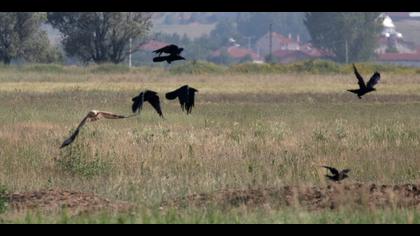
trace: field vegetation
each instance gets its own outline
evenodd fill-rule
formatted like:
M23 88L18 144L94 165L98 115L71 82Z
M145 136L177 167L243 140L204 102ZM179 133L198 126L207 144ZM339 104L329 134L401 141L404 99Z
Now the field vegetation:
M404 208L394 204L381 207L372 207L362 201L357 205L344 203L332 209L309 209L305 207L269 203L253 205L242 204L227 206L214 199L203 206L189 205L187 201L178 206L161 204L197 194L209 194L222 191L261 189L277 189L288 186L327 188L331 183L325 179L326 170L319 166L326 165L351 169L350 178L343 181L342 185L399 185L420 183L420 73L419 69L368 64L359 65L359 70L366 79L376 70L381 71L382 79L376 91L360 99L345 90L358 87L350 65L342 65L321 61L309 61L289 65L242 65L223 67L196 61L202 70L193 70L190 64L165 68L110 66L69 67L58 65L44 65L10 66L0 68L0 202L0 222L59 223L420 223L419 203ZM128 202L136 207L130 212L107 211L72 215L64 210L47 214L41 210L19 211L7 202L7 193L38 191L42 189L60 189L92 193L110 200ZM165 119L160 119L148 103L139 116L121 120L103 120L86 125L73 144L61 150L60 146L89 110L95 109L130 115L131 99L144 89L156 90L160 95ZM191 115L182 114L178 102L166 100L163 94L185 84L198 89L196 104Z

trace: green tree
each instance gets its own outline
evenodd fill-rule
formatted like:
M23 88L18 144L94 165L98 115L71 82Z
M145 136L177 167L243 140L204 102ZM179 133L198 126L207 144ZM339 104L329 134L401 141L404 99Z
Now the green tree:
M240 35L234 22L230 20L225 20L217 23L214 29L211 31L209 36L211 40L211 44L215 49L223 46L227 46L229 43L229 38L233 38L237 41L239 41L243 40L242 35Z
M52 46L48 38L47 32L43 31L40 31L33 35L32 40L28 41L28 46L24 47L22 58L27 62L40 63L63 63L64 59L64 56L61 50L58 46Z
M248 63L253 61L253 59L251 55L249 54L247 54L247 55L240 59L239 62L240 63Z
M304 23L307 27L310 34L313 45L317 47L325 49L333 53L337 62L345 62L347 57L350 62L365 60L369 60L374 55L374 51L377 45L377 40L382 29L380 12L308 12L306 14Z
M151 14L142 12L50 12L48 15L48 20L51 25L62 33L63 37L63 44L65 52L70 56L74 56L79 58L86 63L92 61L96 63L102 63L111 62L116 64L125 60L129 52L129 43L130 37L133 41L133 45L141 44L145 39L151 27Z
M33 51L33 47L41 44L48 45L48 38L39 36L43 34L40 28L41 24L46 20L46 13L17 12L0 12L0 60L2 60L4 64L10 64L11 60L23 57L23 56L28 57L35 56L32 54L28 54ZM42 42L39 40L45 40Z
M217 64L221 64L228 65L234 63L235 60L229 54L226 50L227 49L222 49L219 56L213 57L208 57L208 60L212 62Z

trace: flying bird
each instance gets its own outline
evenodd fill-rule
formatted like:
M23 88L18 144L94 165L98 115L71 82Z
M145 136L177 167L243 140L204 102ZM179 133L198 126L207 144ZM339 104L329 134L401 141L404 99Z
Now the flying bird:
M167 61L168 64L171 64L171 62L179 60L186 60L185 58L179 55L173 54L171 54L167 56L160 56L153 58L153 62L158 62Z
M350 169L345 169L341 171L339 171L335 168L327 166L322 166L330 171L332 175L326 175L326 177L333 181L340 181L346 178L348 178L348 175L347 175L350 171Z
M76 129L71 135L71 136L64 141L60 148L60 149L71 144L76 138L78 135L80 130L87 122L91 122L96 121L102 118L109 119L119 119L128 118L127 116L119 115L109 112L93 110L91 110L83 119L80 123Z
M177 46L178 45L171 44L161 48L154 51L153 51L154 53L159 54L159 56L163 53L165 53L173 55L179 55L183 50L184 49Z
M363 77L360 75L357 69L353 63L353 67L356 78L357 76L359 87L361 88L357 89L349 90L346 90L355 94L361 99L363 95L376 90L374 87L379 81L380 79L380 74L379 72L375 72L368 82L369 83L365 84Z
M165 97L169 100L173 100L177 98L179 99L179 102L181 106L182 111L186 110L187 114L190 114L192 109L194 106L195 93L199 91L198 90L187 85L185 85L171 92L166 93Z
M160 103L160 99L158 95L157 96L157 92L149 90L144 90L146 91L143 91L137 96L133 98L132 99L133 102L132 107L132 111L133 113L138 112L140 112L143 106L144 101L148 101L153 107L159 115L159 116L163 117L163 112L162 114Z

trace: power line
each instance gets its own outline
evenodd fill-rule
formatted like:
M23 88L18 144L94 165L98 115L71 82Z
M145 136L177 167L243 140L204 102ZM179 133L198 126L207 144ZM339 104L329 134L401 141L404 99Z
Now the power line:
M271 63L272 59L272 23L270 23L269 28L269 60Z

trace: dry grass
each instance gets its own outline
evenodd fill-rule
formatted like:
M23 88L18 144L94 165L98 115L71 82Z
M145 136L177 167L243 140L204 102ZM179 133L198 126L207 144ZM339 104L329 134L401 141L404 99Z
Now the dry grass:
M11 191L29 191L48 188L55 188L94 193L112 199L131 202L147 209L156 209L162 201L181 197L196 193L208 193L225 189L243 189L259 187L279 187L287 185L303 185L326 186L325 170L318 166L325 164L353 169L347 182L387 184L418 183L420 178L420 95L420 76L387 78L385 74L376 93L369 94L362 100L343 90L357 86L353 75L286 75L172 76L155 73L100 74L90 73L28 73L9 72L0 75L0 182ZM106 110L121 113L130 113L131 97L146 88L156 90L161 94L163 110L167 120L161 120L147 104L142 115L126 120L106 120L88 124L73 145L63 150L57 148L90 109ZM178 103L165 100L163 93L187 83L199 90L195 109L190 117L180 112Z

